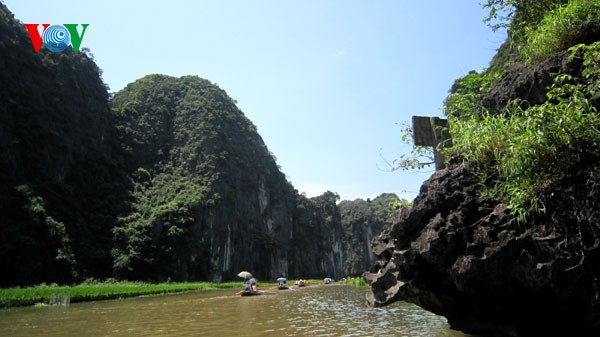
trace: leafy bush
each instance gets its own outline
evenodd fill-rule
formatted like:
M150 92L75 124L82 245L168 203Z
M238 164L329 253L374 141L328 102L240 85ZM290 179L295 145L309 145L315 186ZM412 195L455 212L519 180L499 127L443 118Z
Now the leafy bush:
M539 23L543 18L546 12L557 6L566 4L569 0L487 0L481 3L484 9L489 10L488 14L483 20L487 25L495 31L503 28L508 29L510 34L517 34L526 27Z
M447 149L446 157L460 157L465 165L478 175L489 196L499 201L507 202L516 220L523 224L530 216L545 212L544 194L553 184L579 168L582 162L600 158L600 118L591 102L591 98L600 87L600 41L590 46L579 45L571 49L572 57L582 57L584 68L582 74L584 80L567 75L558 75L548 95L548 102L525 109L520 109L518 104L509 104L504 114L493 116L485 112L472 111L458 116L451 114L449 117L453 146Z
M475 111L479 110L478 104L481 95L488 92L493 84L501 77L499 73L484 71L480 73L471 70L468 74L456 80L450 89L450 93L444 102L445 107L444 111L446 115L452 115L459 116L463 114L469 114Z
M522 60L520 51L527 42L525 31L534 27L538 27L545 15L550 11L566 4L570 1L568 0L487 0L481 3L485 10L488 10L488 14L483 21L491 28L495 31L499 29L507 29L508 36L506 40L500 47L490 63L489 69L495 72L504 72L511 63Z
M388 169L392 172L399 170L407 171L408 170L423 169L435 164L434 159L434 153L432 147L418 146L412 146L410 155L404 154L399 154L398 158L394 159L391 163L383 157L380 152L380 157L382 158ZM412 126L405 124L401 124L401 139L403 144L410 145L414 144L414 134Z
M536 26L530 26L525 29L525 42L521 49L522 58L529 61L539 61L547 58L576 44L585 43L589 44L598 40L600 36L600 1L596 0L571 0L567 5L558 7L546 14L540 24Z

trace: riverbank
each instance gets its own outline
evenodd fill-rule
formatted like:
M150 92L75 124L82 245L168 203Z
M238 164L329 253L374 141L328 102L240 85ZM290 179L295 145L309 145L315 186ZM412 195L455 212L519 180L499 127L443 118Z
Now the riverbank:
M126 281L116 282L86 282L75 286L41 285L30 287L22 287L0 289L0 308L16 307L38 305L48 305L54 302L58 304L66 301L70 303L113 299L151 295L158 295L174 293L212 290L230 288L241 288L241 281L236 281L220 283L205 282L189 283L157 283L159 284ZM361 278L352 278L338 283L356 286L366 286L366 282ZM322 285L324 280L310 279L305 281L306 286ZM278 287L269 282L259 282L261 288L266 289ZM287 282L292 287L296 287L293 279Z
M348 285L350 285L358 287L369 287L369 285L364 278L360 277L353 277L355 278L350 278L340 281L340 283Z
M137 282L101 282L97 283L85 283L73 286L44 285L40 285L32 287L0 289L0 308L14 307L36 305L48 305L53 299L66 300L71 303L79 302L114 299L147 295L154 295L193 291L202 291L226 288L233 288L240 287L241 282L209 283L211 282L188 283L160 283L156 284Z

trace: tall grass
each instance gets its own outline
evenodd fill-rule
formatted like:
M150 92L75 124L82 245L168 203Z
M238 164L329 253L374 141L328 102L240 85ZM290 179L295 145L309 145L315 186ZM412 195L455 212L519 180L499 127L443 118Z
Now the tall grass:
M596 160L600 155L600 116L596 111L591 99L600 86L600 41L589 46L579 45L571 48L572 57L583 58L583 74L585 81L566 74L557 75L545 103L522 109L519 104L509 105L503 114L491 115L485 112L471 111L458 116L449 115L449 123L453 146L447 149L446 158L458 157L463 159L463 164L478 176L488 195L497 201L506 202L517 223L525 223L529 217L546 213L545 193L552 193L556 183L581 167L584 161ZM459 94L451 103L455 105L446 108L450 111L459 110L454 106L463 99Z
M163 283L155 284L136 282L103 282L101 283L86 283L74 286L70 286L42 285L33 287L19 288L10 288L0 289L0 307L5 307L26 306L41 303L48 303L54 294L70 296L70 302L77 302L112 299L145 295L163 294L190 291L202 291L226 288L240 287L241 282L211 283L207 282L193 283Z
M567 50L571 46L582 43L588 44L596 41L600 35L600 1L596 0L570 0L567 5L558 7L546 14L540 24L534 27L527 27L525 30L525 43L521 46L520 50L522 58L528 61L540 61L548 58L561 51Z

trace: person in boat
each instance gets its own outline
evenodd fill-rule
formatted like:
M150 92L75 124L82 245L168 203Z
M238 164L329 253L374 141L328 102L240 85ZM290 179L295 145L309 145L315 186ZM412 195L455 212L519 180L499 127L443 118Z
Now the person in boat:
M282 274L277 280L279 283L278 287L280 288L278 289L283 289L288 287L287 284L287 280Z
M252 292L252 285L251 280L254 280L252 279L245 279L243 283L244 291L251 292Z
M256 280L253 277L250 281L250 285L251 289L252 292L256 292L258 291L257 288Z

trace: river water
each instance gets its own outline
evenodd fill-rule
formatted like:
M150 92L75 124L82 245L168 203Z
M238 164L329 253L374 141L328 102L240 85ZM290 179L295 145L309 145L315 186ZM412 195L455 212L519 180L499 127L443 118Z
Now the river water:
M463 337L467 335L449 329L445 319L427 312L412 304L399 303L383 308L370 308L365 305L364 296L366 289L336 284L285 290L268 289L266 294L258 296L239 296L234 289L83 303L75 303L65 307L35 307L4 309L0 310L0 336L245 336L354 336Z

